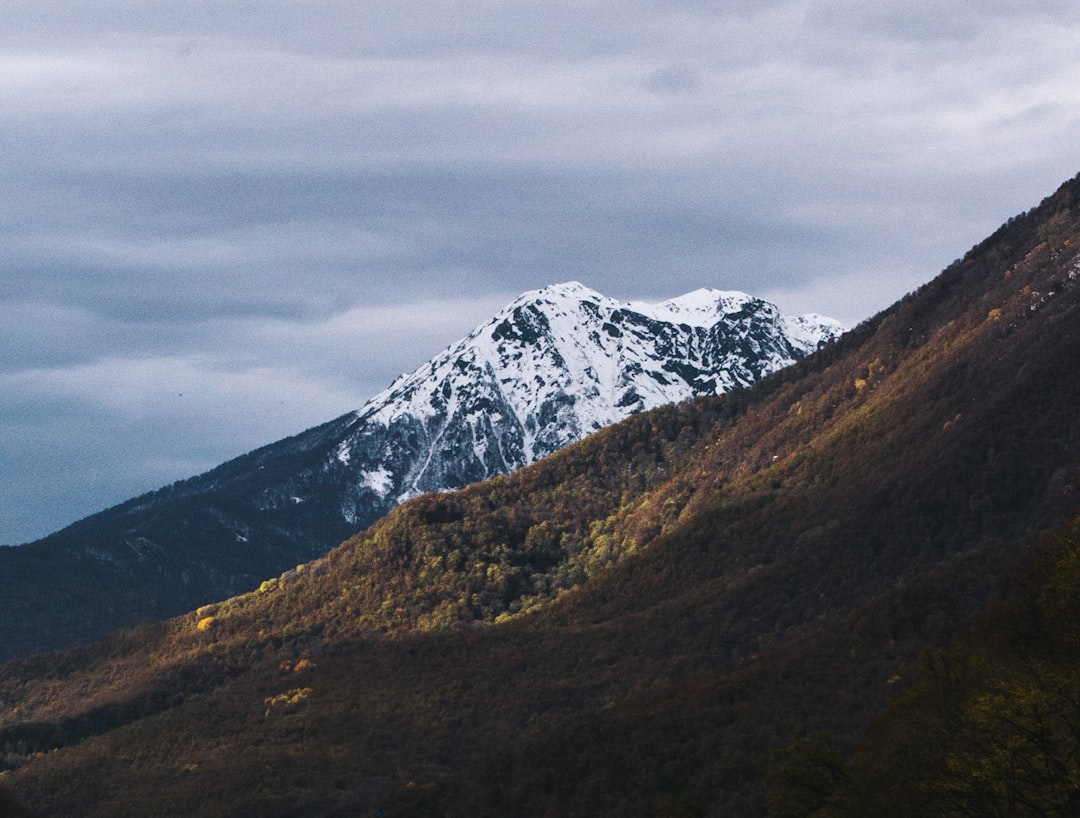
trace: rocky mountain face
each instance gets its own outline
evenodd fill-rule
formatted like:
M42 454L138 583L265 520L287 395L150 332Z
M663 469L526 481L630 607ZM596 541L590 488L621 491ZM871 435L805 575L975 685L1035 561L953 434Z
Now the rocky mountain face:
M620 303L573 282L527 293L470 334L354 412L78 522L38 542L0 552L0 659L86 641L113 629L168 616L257 587L261 581L318 556L416 494L456 488L517 469L636 412L696 396L715 395L752 382L813 352L841 334L839 323L817 315L785 316L776 306L744 294L704 289L660 304Z
M815 315L786 317L773 305L740 293L702 290L656 305L619 303L573 282L525 294L481 327L408 376L404 376L358 411L324 467L343 488L341 515L351 523L366 524L396 504L417 494L454 488L518 469L635 412L697 396L716 395L748 384L817 350L843 332L838 322ZM305 501L301 497L274 499L278 502Z

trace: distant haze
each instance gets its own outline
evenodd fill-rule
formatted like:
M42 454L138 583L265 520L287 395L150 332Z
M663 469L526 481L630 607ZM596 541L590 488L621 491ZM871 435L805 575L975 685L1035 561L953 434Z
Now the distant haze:
M702 287L744 291L771 300L790 313L817 312L853 325L925 282L1013 214L1032 206L1078 170L1076 136L1080 113L1080 7L1067 0L969 2L961 12L926 0L746 2L412 2L123 3L105 0L52 4L8 0L0 39L3 198L0 202L0 543L29 541L96 510L356 408L524 291L572 278L615 298L658 301Z

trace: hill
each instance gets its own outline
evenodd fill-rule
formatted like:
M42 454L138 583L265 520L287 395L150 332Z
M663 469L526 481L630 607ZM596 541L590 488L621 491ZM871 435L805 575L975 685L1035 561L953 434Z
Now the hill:
M451 489L521 467L635 412L691 397L725 392L802 358L841 333L837 322L818 316L785 316L776 306L742 293L704 289L659 304L620 303L573 282L524 294L481 326L353 412L225 463L207 473L133 499L78 522L35 543L0 553L0 660L91 641L116 628L158 620L257 587L261 581L318 556L369 525L404 500L423 492Z
M1074 484L1080 459L1080 332L1080 177L993 234L927 285L821 351L747 389L634 416L519 472L455 492L417 497L325 556L248 594L81 649L0 666L1 739L9 786L22 803L55 815L682 815L751 816L765 813L761 770L769 756L798 737L828 731L844 751L915 676L921 654L969 626L1043 536L1076 516Z

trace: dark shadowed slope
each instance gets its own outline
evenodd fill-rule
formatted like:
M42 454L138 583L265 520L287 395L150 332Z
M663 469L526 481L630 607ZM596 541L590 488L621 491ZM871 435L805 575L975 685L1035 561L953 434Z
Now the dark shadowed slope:
M749 389L638 415L517 473L449 494L420 496L326 556L247 595L77 651L12 663L0 668L1 740L13 792L27 804L60 815L762 815L761 764L794 736L826 730L851 743L911 674L922 649L948 639L990 601L1001 578L1041 533L1072 517L1078 506L1073 486L1080 460L1080 287L1080 181L1073 180L1033 211L1012 221L928 285L823 351Z
M927 815L990 818L1039 818L1076 815L1080 809L1080 627L1080 522L1055 530L1003 585L1003 592L973 626L944 647L925 653L915 682L896 698L863 738L856 752L848 758L828 735L799 737L779 755L769 771L769 804L775 818L860 818L869 814L886 818L920 818Z

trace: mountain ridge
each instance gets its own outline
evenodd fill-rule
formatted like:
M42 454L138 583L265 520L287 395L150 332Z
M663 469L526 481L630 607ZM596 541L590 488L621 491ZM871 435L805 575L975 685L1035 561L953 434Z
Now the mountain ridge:
M208 472L140 496L78 522L35 543L0 553L0 614L4 635L0 659L98 638L112 628L152 621L255 588L264 580L317 557L418 493L451 489L519 468L612 422L661 403L725 391L788 364L838 336L840 325L816 315L788 317L773 305L742 293L703 289L659 304L617 302L573 281L526 293L473 331L351 413L224 463Z

